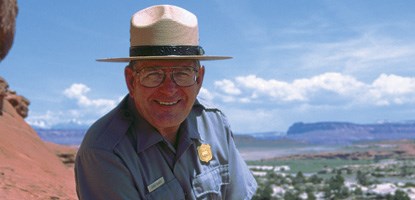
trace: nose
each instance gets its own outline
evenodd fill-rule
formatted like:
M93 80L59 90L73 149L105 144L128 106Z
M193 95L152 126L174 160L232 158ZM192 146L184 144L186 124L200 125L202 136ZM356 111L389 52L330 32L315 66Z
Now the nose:
M167 95L173 95L177 90L179 86L176 84L172 78L171 74L166 74L166 76L164 80L159 87L159 91L164 94Z

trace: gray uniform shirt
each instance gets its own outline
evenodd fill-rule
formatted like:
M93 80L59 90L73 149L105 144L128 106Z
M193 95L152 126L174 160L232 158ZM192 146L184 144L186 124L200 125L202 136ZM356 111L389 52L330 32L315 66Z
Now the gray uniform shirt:
M87 199L132 199L207 199L211 200L218 199L236 200L251 199L255 192L257 184L246 164L235 147L233 136L226 119L221 111L197 99L190 114L182 124L179 130L177 149L168 142L146 121L139 116L131 99L127 96L116 108L92 125L84 139L77 154L75 165L76 180L78 197L82 200ZM207 161L201 158L198 153L212 154L212 158ZM201 146L210 145L210 150L197 150Z

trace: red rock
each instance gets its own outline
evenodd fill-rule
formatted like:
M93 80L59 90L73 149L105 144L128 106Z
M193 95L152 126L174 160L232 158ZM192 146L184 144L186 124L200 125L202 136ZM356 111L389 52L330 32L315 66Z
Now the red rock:
M74 176L73 168L66 167L55 154L40 138L37 134L24 120L16 111L8 101L3 100L4 105L3 110L3 115L0 116L0 199L4 200L11 199L70 199L68 200L76 199Z
M17 94L16 92L9 89L9 86L6 80L0 76L0 115L2 114L3 106L3 99L5 99L10 102L10 104L14 107L16 111L21 117L25 118L29 115L28 114L30 102L28 99L23 96Z
M1 0L0 3L0 61L5 57L12 46L14 38L16 19L16 18L18 11L17 1L15 0Z

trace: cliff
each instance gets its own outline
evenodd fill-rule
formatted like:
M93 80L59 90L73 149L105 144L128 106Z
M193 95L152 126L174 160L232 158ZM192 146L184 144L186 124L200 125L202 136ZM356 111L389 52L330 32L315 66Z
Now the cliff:
M389 123L367 124L357 124L346 122L328 122L306 123L298 122L289 127L288 132L287 130L287 135L292 135L305 134L317 132L324 133L338 133L361 134L387 134L391 135L398 134L411 134L415 133L415 122L399 123Z
M328 122L306 123L299 122L294 124L287 130L287 138L298 140L309 143L320 144L334 144L338 145L345 144L350 144L356 142L368 141L391 140L411 139L415 139L415 122L399 123L390 123L368 124L357 124L345 122Z
M53 150L44 143L33 129L25 122L23 118L16 110L8 100L3 99L3 113L0 117L0 199L4 200L11 199L76 199L73 168L65 166Z
M0 3L0 61L5 58L13 43L16 23L16 18L18 11L17 1L15 0L1 0Z
M65 149L56 145L44 143L33 129L24 120L28 113L29 100L13 91L9 89L8 83L0 75L0 199L4 200L27 199L37 199L41 200L50 199L57 200L62 199L69 200L76 199L74 176L73 168L70 164L73 160L74 149ZM17 0L0 0L0 61L4 59L12 46L15 32L15 20L18 11ZM64 165L63 162L67 163L69 166Z
M3 100L5 100L9 102L14 108L19 115L24 118L28 116L28 114L30 102L28 99L23 96L19 95L14 91L9 89L9 86L6 80L0 76L0 115L2 115L3 105Z

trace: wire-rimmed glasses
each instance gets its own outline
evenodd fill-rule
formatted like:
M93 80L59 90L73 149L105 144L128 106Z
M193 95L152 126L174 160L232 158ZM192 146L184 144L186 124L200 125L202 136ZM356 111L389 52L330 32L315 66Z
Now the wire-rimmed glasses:
M187 66L182 66L178 67L146 67L136 72L137 77L138 76L140 84L146 87L152 88L157 87L163 83L166 77L167 70L169 71L172 79L175 84L182 87L186 87L194 85L196 81L198 75L198 71L195 67Z

